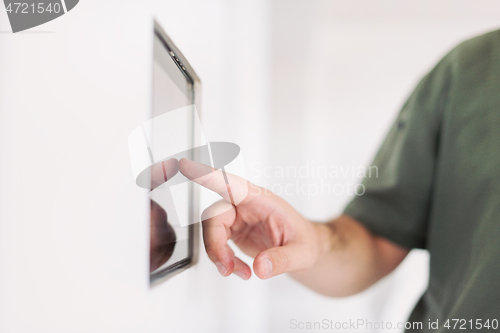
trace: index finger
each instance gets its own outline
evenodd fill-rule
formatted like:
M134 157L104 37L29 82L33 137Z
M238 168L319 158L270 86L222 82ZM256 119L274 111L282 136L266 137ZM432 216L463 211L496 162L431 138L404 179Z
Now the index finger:
M249 190L250 183L246 180L233 174L228 173L223 170L217 170L209 166L183 158L179 162L179 171L190 180L219 194L224 199L234 205L237 205L241 203L246 203L251 197Z

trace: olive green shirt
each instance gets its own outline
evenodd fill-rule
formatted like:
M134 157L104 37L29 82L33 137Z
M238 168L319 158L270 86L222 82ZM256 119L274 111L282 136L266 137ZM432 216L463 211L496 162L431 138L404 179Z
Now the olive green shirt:
M500 327L478 328L489 320L489 325L500 320L500 29L466 41L450 52L419 84L404 106L375 158L373 165L378 167L378 177L364 178L366 193L354 198L346 208L344 213L359 221L372 231L404 247L428 249L430 255L430 275L428 288L415 308L409 320L423 322L423 332L453 332L465 327L466 331L489 332L500 331ZM439 330L428 329L429 318L432 322L439 320ZM450 319L461 319L460 323L453 328L455 322ZM449 327L443 327L449 318Z

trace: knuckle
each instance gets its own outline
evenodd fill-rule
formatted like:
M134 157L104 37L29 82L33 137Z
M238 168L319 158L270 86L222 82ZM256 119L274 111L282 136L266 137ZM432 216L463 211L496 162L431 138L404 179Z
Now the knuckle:
M205 249L210 258L214 257L214 259L217 255L218 251L217 252L217 248L214 244L210 243L205 243Z
M290 265L290 259L286 252L280 249L278 249L277 248L275 257L276 263L276 265L281 269L287 269Z

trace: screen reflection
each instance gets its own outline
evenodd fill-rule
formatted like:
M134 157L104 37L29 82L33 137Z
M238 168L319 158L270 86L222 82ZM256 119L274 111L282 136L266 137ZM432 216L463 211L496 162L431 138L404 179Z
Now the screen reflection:
M171 258L174 251L177 239L175 230L169 222L167 210L154 201L150 199L150 272L153 272L164 264ZM178 159L172 158L152 166L150 170L151 176L151 191L161 186L165 187L168 183L178 172Z

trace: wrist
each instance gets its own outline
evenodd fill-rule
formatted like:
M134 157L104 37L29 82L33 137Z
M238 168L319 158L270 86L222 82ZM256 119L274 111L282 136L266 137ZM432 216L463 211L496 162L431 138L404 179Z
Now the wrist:
M317 240L318 248L318 256L317 261L322 261L322 259L330 253L332 249L332 245L335 232L334 229L335 228L331 223L327 223L313 222L313 226L315 230Z
M303 283L311 278L311 274L316 276L318 272L324 271L325 267L325 263L332 247L331 246L332 231L330 226L326 223L322 223L307 221L309 225L308 230L305 234L309 235L305 244L307 249L303 252L309 254L304 256L304 261L302 269L289 272L290 276L296 280Z

